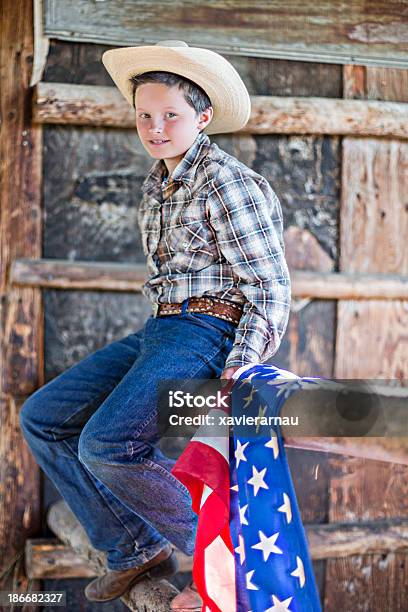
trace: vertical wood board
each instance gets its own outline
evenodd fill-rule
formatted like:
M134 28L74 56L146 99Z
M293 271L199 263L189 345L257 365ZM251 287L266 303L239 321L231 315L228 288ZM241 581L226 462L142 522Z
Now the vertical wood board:
M28 584L24 572L24 540L35 535L39 527L41 509L39 483L39 470L22 436L19 426L19 411L23 400L43 382L42 323L41 290L11 286L9 276L10 265L17 258L41 258L41 191L42 127L31 125L31 91L29 87L33 55L33 24L32 5L21 0L4 0L0 7L0 79L1 83L0 110L1 121L0 140L0 297L0 554L0 590L27 590ZM40 584L36 581L30 585L35 590L40 589ZM27 604L26 610L34 608Z
M340 215L340 270L346 272L407 273L408 256L406 246L407 211L406 186L407 144L402 142L348 137L343 139L342 192ZM339 378L385 379L388 384L405 385L408 371L407 342L408 307L402 300L338 301L335 374ZM346 458L332 458L331 465L339 474L332 476L329 513L330 521L356 521L406 515L408 508L408 472L401 466L365 460ZM406 555L400 553L386 555L358 555L348 558L326 561L326 580L325 611L330 612L338 609L379 611L404 609L408 600ZM401 88L396 92L399 75L392 75L391 69L387 79L376 69L349 66L344 69L345 96L364 99L372 95L377 99L387 99L387 86L392 83L391 99L407 98L402 88L407 76L399 80Z

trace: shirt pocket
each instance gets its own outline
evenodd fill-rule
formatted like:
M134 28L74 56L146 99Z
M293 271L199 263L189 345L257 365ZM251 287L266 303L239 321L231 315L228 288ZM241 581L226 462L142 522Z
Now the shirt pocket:
M173 262L177 267L178 271L186 272L192 270L199 270L213 263L215 259L214 251L211 243L212 239L211 232L206 226L204 220L198 221L196 220L186 221L182 224L176 225L168 230L166 238Z

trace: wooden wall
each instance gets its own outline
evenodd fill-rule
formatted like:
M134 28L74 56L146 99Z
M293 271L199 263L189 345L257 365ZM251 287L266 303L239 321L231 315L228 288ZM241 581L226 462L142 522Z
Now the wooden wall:
M31 121L31 93L27 85L27 61L20 70L6 76L14 97L1 109L11 113L2 144L11 160L17 160L10 175L3 171L2 238L11 250L2 252L3 272L18 258L144 264L136 217L141 182L152 163L133 129L57 123L42 125ZM407 164L407 143L397 138L342 137L339 133L264 133L211 136L211 140L267 178L282 203L288 259L291 269L321 272L362 272L407 274L404 236L407 222L403 172ZM132 291L91 291L10 287L7 272L2 274L2 295L12 296L3 301L2 327L25 339L28 359L3 347L7 360L3 378L2 419L8 429L7 440L13 439L19 400L96 349L141 327L151 310L142 294ZM288 328L280 349L270 362L304 376L392 378L400 385L406 384L406 300L354 301L312 298L294 299ZM287 449L303 519L306 525L345 521L360 522L406 514L407 468L319 452ZM315 98L386 101L406 103L407 70L344 66L354 52L351 47L332 64L327 43L310 47L314 53L303 61L283 54L284 59L258 56L266 52L257 35L243 56L231 48L223 53L240 72L252 96ZM344 558L313 561L324 610L403 610L407 581L406 553L386 555L352 555ZM42 82L107 87L111 82L100 60L106 45L52 39ZM24 535L51 536L45 522L45 510L58 496L52 484L43 474L43 499L38 499L38 469L28 466L27 449L23 451L25 486L19 491L18 520L2 519L3 534L24 522ZM404 47L397 44L402 19L396 2L370 4L389 43L382 47L384 64L395 65L402 61ZM83 580L44 580L43 590L62 589L69 593L71 609L84 606ZM46 1L48 33L67 39L58 21L66 6ZM349 43L358 34L358 10L344 24L337 45L345 34ZM238 11L243 52L245 31L262 28L255 18L243 27L244 10ZM281 40L268 37L269 53L276 55ZM404 107L387 106L383 112L403 117ZM264 8L269 20L276 16L276 3ZM20 46L14 45L14 65L22 62ZM210 15L202 11L196 15L201 29ZM39 322L44 305L44 345L41 325L32 328L33 321ZM18 462L15 453L8 454L10 471ZM403 119L392 132L405 136ZM94 3L77 1L74 6L90 9ZM358 47L370 61L371 46ZM25 28L6 1L20 31ZM10 473L3 466L4 482L10 482ZM33 48L28 26L26 48ZM120 601L113 603L111 609L125 609ZM17 436L13 448L25 448ZM355 2L355 7L368 10L365 3ZM19 100L13 117L11 101ZM174 20L187 18L176 11ZM15 534L10 550L21 537ZM161 29L158 39L169 38ZM285 24L291 17L280 14ZM11 27L5 34L12 40ZM10 342L11 349L22 345Z

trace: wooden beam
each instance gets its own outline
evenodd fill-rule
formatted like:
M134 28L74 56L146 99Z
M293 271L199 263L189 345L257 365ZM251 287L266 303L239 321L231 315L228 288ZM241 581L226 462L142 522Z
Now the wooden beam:
M55 288L68 290L72 289L139 292L147 277L146 264L130 264L111 262L87 262L50 259L16 259L10 267L10 281L13 285L27 287ZM297 270L291 270L292 296L296 298L327 299L408 299L408 276L376 274L354 274L326 272L312 272Z
M149 45L168 38L185 40L190 46L202 46L226 54L320 62L393 65L403 67L407 65L404 4L397 0L369 0L348 0L346 6L336 2L319 2L308 0L283 4L276 0L272 0L254 5L258 10L248 10L248 4L238 1L203 2L199 0L169 3L163 0L148 2L144 0L97 2L93 0L73 0L66 2L47 0L44 13L44 25L47 36L64 40L85 41L107 45Z
M88 578L96 577L98 574L92 567L89 562L75 552L71 546L63 543L57 538L36 538L26 540L25 553L25 562L27 577L31 579L37 578L46 579Z
M404 139L408 138L408 103L304 97L252 96L252 111L249 123L238 133L247 134L314 134L393 137ZM34 121L41 123L49 123L127 128L135 128L135 112L116 88L110 87L41 82L37 84L33 109Z
M292 296L297 297L308 297L318 299L382 299L391 300L408 298L408 276L377 274L363 274L331 273L300 271L294 270L292 276Z
M143 283L147 280L146 264L130 264L111 262L73 262L65 260L49 259L39 259L37 260L15 260L10 269L10 276L11 282L17 285L47 288L117 291L132 291L139 292Z
M408 465L408 439L405 437L315 437L308 436L302 437L291 437L289 433L285 438L285 446L288 447L320 452L331 453L348 457L356 457L369 460Z
M358 554L387 554L399 551L408 553L408 519L404 518L352 523L310 524L305 526L311 557L315 560L331 558L346 557ZM27 577L31 579L46 579L91 578L98 575L86 560L75 553L71 546L62 543L56 538L38 538L27 540L26 545L25 558ZM176 549L176 555L178 559L180 571L187 572L192 570L192 558Z
M40 590L39 583L28 585L24 573L22 554L26 538L38 532L41 527L40 472L22 436L19 426L19 411L22 400L43 384L43 337L41 292L39 288L21 287L11 284L9 274L10 263L20 257L39 258L42 250L41 178L42 160L42 126L31 124L31 90L29 86L33 59L33 22L32 3L24 0L3 0L0 4L0 115L1 119L0 142L0 383L0 590L15 590L15 584L23 591L29 588ZM35 607L26 605L27 611Z
M333 523L318 525L305 525L311 555L314 560L349 557L358 554L386 554L401 551L408 553L408 519L404 518L384 519L376 521L364 521L356 523Z
M26 541L25 552L25 565L28 578L32 579L36 578L51 579L82 578L91 578L99 575L90 563L82 556L77 554L71 546L63 543L59 538L47 538L33 538ZM179 566L179 573L192 571L192 557L185 554L181 551L175 548L175 552Z
M47 521L50 528L61 541L71 546L74 551L88 563L92 571L98 576L107 572L105 563L106 557L104 553L95 549L91 545L84 529L75 516L64 501L61 500L49 508L47 515ZM134 612L168 612L170 608L170 603L178 591L173 585L164 579L156 582L147 578L137 584L121 597L122 601Z

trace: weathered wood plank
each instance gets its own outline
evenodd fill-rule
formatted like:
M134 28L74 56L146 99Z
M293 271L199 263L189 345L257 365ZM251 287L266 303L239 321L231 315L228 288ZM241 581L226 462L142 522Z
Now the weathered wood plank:
M26 538L34 536L41 529L40 504L40 470L33 461L32 455L20 432L19 423L19 410L21 403L21 399L3 395L0 399L0 412L1 434L0 448L1 452L0 460L0 590L24 590L28 585L24 565L24 550ZM31 588L40 589L40 584L34 581Z
M347 137L343 141L343 160L342 197L340 219L340 271L360 273L407 274L408 258L406 250L406 170L408 155L407 144L401 142ZM372 300L368 302L340 301L338 307L337 349L335 372L336 377L382 379L405 386L408 369L406 331L408 320L407 302ZM330 460L334 473L331 483L329 521L356 521L406 515L408 510L408 474L400 466L349 458L345 461ZM353 559L327 560L326 571L325 611L329 612L340 609L368 609L373 612L388 610L401 610L406 608L408 571L405 556L397 552L381 556L377 555L359 556ZM394 88L389 98L407 101L405 82L400 71L382 83L379 78L374 89L378 73L372 75L371 68L358 68L348 67L344 75L346 96L366 98L375 90L375 98L388 99L387 85L392 82ZM395 85L399 79L400 86L397 93Z
M407 51L404 15L398 0L390 0L386 3L374 0L367 4L364 0L350 0L346 10L340 10L338 2L293 1L284 5L276 0L256 3L256 11L239 0L232 2L203 3L198 0L184 0L170 5L160 1L152 3L146 0L117 0L103 3L86 0L63 3L56 0L45 0L45 32L48 36L65 40L97 42L114 45L153 44L157 41L167 39L181 39L193 46L203 46L223 53L274 58L297 59L316 62L378 64L403 67L407 65Z
M26 288L10 287L8 274L10 264L18 257L41 257L42 213L41 204L42 128L39 124L32 127L28 111L31 93L28 87L32 54L32 22L17 15L16 3L6 2L3 6L1 59L2 73L1 117L2 121L0 136L1 158L1 182L0 253L1 257L0 278L0 314L1 328L0 349L2 356L2 365L0 375L0 385L2 392L12 395L25 395L31 393L39 384L42 368L41 346L42 342L42 330L39 324L42 316L40 292ZM20 27L19 34L20 38L16 38L16 27Z
M394 552L408 552L408 519L403 518L371 521L364 521L357 523L306 524L305 529L309 545L309 549L312 559L318 560L372 553L381 554L388 554ZM81 557L68 545L55 538L39 538L27 540L25 557L26 561L27 575L30 579L39 578L52 578L56 579L75 578L90 578L98 575L88 562ZM176 555L179 562L179 570L186 572L192 570L192 557L188 557L176 549Z
M19 429L18 411L23 398L35 390L42 381L43 354L42 349L42 316L41 293L39 289L13 286L9 278L9 268L14 259L20 257L35 258L41 256L41 169L42 125L32 126L30 114L31 93L29 86L33 55L33 25L32 4L19 0L4 0L0 6L0 57L1 79L0 114L1 119L0 142L0 317L0 436L0 590L20 590L28 587L22 561L25 538L37 532L40 527L39 469L33 461ZM30 588L39 589L40 585L36 581ZM35 607L27 606L27 610Z
M344 81L344 97L349 99L384 100L382 101L407 102L405 93L408 89L408 71L405 69L397 69L389 70L385 67L379 66L370 66L370 70L367 71L365 66L344 65L343 67ZM364 93L367 92L367 99Z
M338 305L338 314L342 323L337 332L337 340L343 348L338 355L338 368L336 376L340 378L355 378L362 377L374 379L378 378L385 379L407 386L408 373L406 337L406 332L408 325L408 314L407 301L399 299L388 301L382 299L362 300L358 302L353 300L347 301L340 301ZM353 362L360 353L360 360L359 364Z
M370 612L401 611L406 609L408 577L406 552L396 551L391 552L359 554L353 557L326 560L326 592L324 609L329 611L342 610L369 610ZM358 525L362 521L372 521L393 520L393 516L406 516L407 482L406 467L355 458L342 458L337 461L331 458L332 468L337 470L337 475L332 477L330 493L330 521L335 524L340 521L354 522Z
M291 272L292 286L292 296L301 298L334 299L342 299L346 300L357 299L371 300L380 299L392 300L397 299L406 299L408 295L408 276L377 274L326 273L295 270Z
M57 538L38 538L27 540L25 548L25 560L27 575L31 579L35 578L50 579L87 578L91 578L98 575L97 573L84 558L78 555L71 546L64 544Z
M351 457L357 457L372 461L381 461L387 463L397 463L401 465L408 465L408 447L406 438L392 437L369 437L365 438L351 437L344 437L340 438L330 437L321 437L315 438L310 436L300 437L290 437L291 432L286 428L287 434L285 441L285 446L305 450L329 453ZM285 431L284 426L281 431Z
M31 579L37 578L50 579L65 579L91 578L98 575L94 568L81 556L76 553L71 546L63 543L57 538L34 538L26 541L25 550L25 562L27 573L27 577ZM176 556L179 566L179 573L188 572L192 570L192 557L188 556L178 549L175 549ZM404 540L405 526L398 524L390 530L390 536L394 536L393 540L390 539L390 545L404 547Z
M342 191L343 205L341 216L342 228L340 239L340 268L346 272L397 273L405 274L408 269L408 251L406 247L408 232L408 143L392 140L345 138L343 142L343 187Z
M408 104L393 102L350 100L310 97L251 96L252 112L249 122L238 134L315 134L367 136L383 136L399 138L408 138ZM40 82L37 86L33 110L34 120L39 123L100 126L123 128L135 128L135 113L117 89L112 87Z
M39 259L35 260L19 259L13 262L10 269L10 280L14 285L47 288L97 290L125 292L130 291L140 292L142 284L147 280L146 266L142 264L130 264L111 262L89 262ZM408 276L377 274L368 274L324 272L315 272L303 270L291 270L292 296L298 298L325 299L385 299L389 300L400 299L408 299Z
M34 260L20 260L13 261L11 269L11 283L47 288L95 290L116 291L131 291L140 292L142 284L147 280L147 272L145 264L131 264L111 262L98 262L78 261L72 262L65 260L50 259Z

